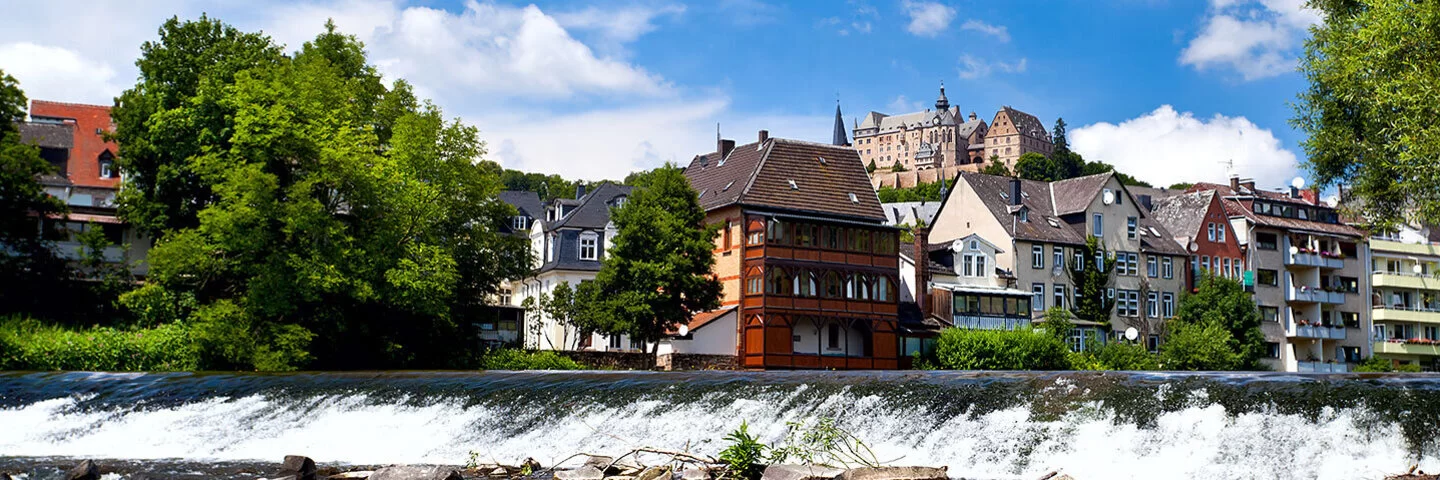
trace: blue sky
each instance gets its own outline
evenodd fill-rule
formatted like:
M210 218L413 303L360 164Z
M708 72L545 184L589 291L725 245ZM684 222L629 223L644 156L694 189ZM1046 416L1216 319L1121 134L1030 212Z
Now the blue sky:
M244 29L262 30L291 47L313 36L327 17L366 42L373 60L389 78L404 77L446 111L480 127L491 157L510 167L587 178L621 178L628 172L712 150L716 122L727 137L749 142L760 127L784 137L828 141L837 94L848 123L872 110L896 114L931 106L942 80L951 102L988 120L1002 104L1033 113L1048 125L1064 116L1077 150L1155 183L1225 179L1225 160L1235 160L1237 173L1279 187L1295 175L1301 135L1288 126L1290 103L1306 84L1293 68L1308 26L1320 19L1297 0L919 1L780 2L765 0L554 2L513 2L362 0L234 1L157 0L136 6L115 2L26 4L0 22L0 68L16 75L34 98L104 104L134 81L137 49L169 15L191 18L204 11ZM106 23L110 28L73 30L71 25Z

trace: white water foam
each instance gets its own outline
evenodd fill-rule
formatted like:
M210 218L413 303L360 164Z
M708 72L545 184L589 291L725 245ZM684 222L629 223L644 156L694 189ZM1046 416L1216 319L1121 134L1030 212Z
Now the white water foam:
M1194 398L1188 408L1160 415L1152 428L1117 421L1097 404L1084 405L1051 421L1036 421L1026 404L975 415L959 415L937 424L936 413L919 406L901 410L882 398L845 392L809 400L804 387L723 402L712 396L681 404L645 398L620 406L578 405L535 428L509 433L518 413L446 400L413 407L403 400L383 402L358 394L324 396L281 404L261 396L211 399L168 408L135 408L85 412L75 408L85 397L54 399L0 411L0 452L8 456L64 456L97 458L274 461L288 454L304 454L324 463L465 463L471 450L480 452L480 460L513 463L530 456L548 465L576 452L619 453L638 446L683 448L714 456L723 447L720 438L746 418L764 442L781 440L788 421L804 421L817 411L839 418L839 425L872 445L879 458L900 464L947 465L952 476L972 478L1034 478L1057 467L1081 479L1230 478L1321 479L1380 478L1389 473L1403 472L1413 463L1397 426L1368 431L1355 424L1360 412L1329 410L1315 422L1298 416L1269 413L1228 414L1223 407ZM1419 468L1440 471L1440 459L1424 458Z

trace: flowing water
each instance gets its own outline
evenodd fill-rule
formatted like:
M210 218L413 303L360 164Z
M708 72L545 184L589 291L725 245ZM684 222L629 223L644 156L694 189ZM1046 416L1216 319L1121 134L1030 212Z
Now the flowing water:
M789 422L828 418L871 445L879 458L898 464L947 466L953 478L1033 478L1057 468L1082 480L1142 478L1379 479L1418 464L1422 470L1440 472L1440 377L1393 375L1304 376L1285 374L870 372L662 373L628 372L505 373L427 372L255 374L129 374L73 373L0 373L0 472L42 463L61 464L80 458L104 459L136 469L243 478L246 468L268 474L285 454L306 454L322 464L465 463L473 450L480 460L514 464L530 456L547 466L577 452L618 454L640 446L689 450L712 456L724 447L722 437L745 420L766 443L782 440Z

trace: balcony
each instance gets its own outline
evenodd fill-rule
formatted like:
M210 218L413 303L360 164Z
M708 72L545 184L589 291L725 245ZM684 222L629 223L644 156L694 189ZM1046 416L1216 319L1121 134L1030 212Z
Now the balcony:
M1304 325L1299 325L1294 322L1288 322L1286 332L1287 337L1294 338L1329 340L1344 340L1347 335L1347 329L1342 326Z
M1349 373L1349 364L1343 363L1308 362L1297 362L1297 372L1302 373Z
M1414 308L1399 306L1380 306L1372 309L1372 317L1374 322L1408 322L1440 324L1440 310L1420 308Z
M1336 252L1327 252L1307 247L1293 246L1289 237L1284 237L1284 263L1288 266L1319 267L1317 268L1336 269L1344 268L1344 259Z
M1286 300L1294 302L1318 303L1339 305L1345 303L1345 293L1325 291L1317 288L1302 286L1297 287L1292 284L1287 288L1286 295Z
M1373 345L1375 353L1380 354L1412 355L1433 356L1440 356L1440 342L1422 343L1412 343L1409 341L1392 339L1387 341L1376 340Z
M1407 273L1378 271L1374 273L1372 277L1373 287L1393 287L1426 290L1440 290L1440 280L1433 276Z

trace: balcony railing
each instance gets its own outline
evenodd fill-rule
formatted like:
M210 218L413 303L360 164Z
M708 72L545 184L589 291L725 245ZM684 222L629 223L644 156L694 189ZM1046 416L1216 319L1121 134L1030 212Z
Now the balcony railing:
M1309 362L1298 362L1297 371L1301 373L1345 373L1349 372L1349 365L1345 363Z
M1315 288L1303 286L1298 287L1291 284L1287 290L1286 299L1288 301L1333 304L1341 304L1345 303L1345 293L1326 291Z
M1422 343L1411 343L1411 341L1399 339L1376 339L1373 344L1375 353L1413 355L1440 356L1440 342Z
M1409 307L1401 305L1376 305L1372 311L1372 317L1374 321L1379 322L1392 321L1426 323L1435 323L1440 324L1440 309L1436 309L1420 307Z
M1290 265L1336 269L1344 268L1344 259L1338 252L1327 252L1296 246L1294 253L1291 253L1292 243L1287 236L1284 240L1284 258L1286 266Z
M1288 322L1286 331L1287 337L1329 340L1344 340L1347 336L1347 329L1342 326L1310 325L1301 325L1294 322Z
M1013 330L1023 327L1027 327L1031 325L1031 320L1022 318L985 316L955 315L954 320L955 327L965 329L988 330Z
M1440 290L1440 279L1434 275L1420 274L1405 272L1375 271L1372 276L1374 287L1390 287L1409 288L1425 290Z

